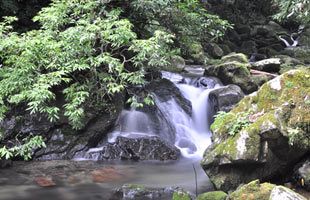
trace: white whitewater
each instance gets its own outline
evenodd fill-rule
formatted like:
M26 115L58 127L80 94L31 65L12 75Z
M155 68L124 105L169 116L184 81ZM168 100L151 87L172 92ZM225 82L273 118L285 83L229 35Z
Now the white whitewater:
M150 123L148 115L142 112L132 109L130 110L123 110L120 115L119 118L119 123L118 121L119 126L111 133L109 135L108 141L111 142L115 142L116 138L120 136L131 138L139 137L144 136L149 136L154 135L150 126Z
M211 143L211 133L209 129L211 121L212 115L209 103L209 94L212 89L210 89L195 87L193 81L197 79L197 77L192 78L188 77L184 77L178 74L163 72L162 77L168 79L178 87L184 97L190 101L192 106L192 111L191 116L186 112L182 108L176 101L174 98L163 102L158 99L161 99L155 96L155 101L156 105L163 117L174 129L174 137L169 137L176 139L170 142L168 137L162 138L173 144L180 149L183 156L189 158L201 158L205 150ZM134 138L137 137L158 135L152 126L149 116L145 113L133 109L131 110L124 110L119 117L118 127L111 133L109 135L108 142L114 142L118 136L130 137ZM165 131L162 123L156 126L162 126L163 132ZM215 87L219 87L221 84L215 84ZM172 133L167 133L171 135Z

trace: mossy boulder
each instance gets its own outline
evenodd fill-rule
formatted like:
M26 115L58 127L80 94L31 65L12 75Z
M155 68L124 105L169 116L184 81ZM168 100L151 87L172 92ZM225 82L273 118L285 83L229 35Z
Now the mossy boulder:
M242 63L247 63L249 62L247 56L245 54L239 53L233 53L235 52L231 53L221 58L222 61L225 62L232 62L234 61Z
M168 200L191 200L195 198L192 195L181 188L177 187L157 188L153 188L147 187L143 185L131 184L125 184L120 188L116 190L111 199L116 199L137 200Z
M189 58L193 60L194 64L204 64L208 58L207 57L206 53L204 51L203 46L199 43L193 43L189 45L187 49L188 49L188 51L187 53Z
M213 192L208 192L198 195L197 200L225 200L227 196L227 194L225 192L221 191L211 191Z
M233 110L226 114L216 118L211 127L213 134L213 144L206 150L201 164L204 169L217 189L228 191L237 187L239 184L248 182L254 179L266 180L279 177L283 175L310 150L309 136L310 112L310 73L310 69L299 69L290 71L264 84L257 92L250 95L241 100Z
M302 46L304 47L287 48L280 53L286 55L287 55L291 57L295 58L299 60L305 64L310 64L310 56L309 58L310 52L310 47L308 46Z
M268 183L262 183L261 185L258 179L240 187L235 191L229 195L229 199L232 200L269 200L270 195L274 187L276 187L276 185Z
M252 79L251 76L249 69L249 64L236 61L232 61L230 62L225 62L221 64L217 65L214 65L206 66L204 75L209 76L213 76L217 77L226 85L230 84L234 84L240 86L243 91L248 94L255 91L258 87Z
M287 188L283 186L278 186L273 184L267 183L260 183L259 180L255 180L245 185L241 186L235 191L230 194L228 199L231 200L283 200L306 200L306 198Z

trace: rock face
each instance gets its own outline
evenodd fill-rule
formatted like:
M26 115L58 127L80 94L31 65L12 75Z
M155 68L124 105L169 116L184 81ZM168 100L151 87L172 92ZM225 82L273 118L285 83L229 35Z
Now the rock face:
M4 136L0 142L10 147L10 144L6 144L6 141L17 142L16 138L22 138L31 135L43 135L47 147L43 149L34 151L33 159L41 160L64 159L72 159L79 152L87 151L87 149L95 146L103 139L113 126L123 106L123 98L119 97L117 104L111 105L110 111L86 111L87 118L85 121L85 126L81 131L73 130L66 120L62 119L56 123L52 123L43 116L34 115L30 115L26 113L20 112L13 113L0 123L0 129L4 131Z
M217 189L227 191L231 189L236 188L239 184L248 182L255 179L266 180L276 179L285 175L287 171L293 167L310 149L309 139L310 109L309 101L310 88L309 81L310 73L308 68L301 70L292 70L264 84L258 92L246 97L229 113L216 119L211 127L214 142L205 152L204 157L201 163L204 169Z
M180 200L190 200L194 199L192 195L186 192L182 189L177 187L161 188L148 188L142 185L126 184L128 185L125 185L121 188L116 191L112 199L119 200L119 199L128 200Z
M271 59L266 59L252 63L251 66L252 69L268 72L279 72L281 68L281 63L279 58L269 58Z
M109 143L102 148L97 151L89 152L88 155L82 156L91 159L95 158L99 160L109 159L128 160L176 160L181 156L179 149L165 141L160 139L159 137L154 136L152 137L143 137L135 138L117 137L117 138L115 143Z

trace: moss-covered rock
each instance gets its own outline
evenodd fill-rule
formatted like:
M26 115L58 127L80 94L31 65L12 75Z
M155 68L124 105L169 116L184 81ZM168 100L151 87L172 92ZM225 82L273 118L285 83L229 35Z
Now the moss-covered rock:
M247 56L245 54L239 53L231 53L221 58L222 61L225 62L232 62L234 61L247 64L249 62Z
M183 191L176 191L173 193L172 200L191 200L191 197L187 192Z
M213 145L207 149L201 163L206 172L217 189L227 191L236 187L241 183L249 182L251 180L260 178L264 180L278 177L286 172L295 163L310 150L309 132L310 116L310 82L308 81L310 77L310 69L300 69L288 72L264 84L257 92L250 95L241 100L237 106L229 113L215 119L211 127L213 134ZM244 123L247 119L249 123Z
M255 91L258 87L252 79L251 76L249 69L249 64L233 61L231 62L225 62L221 64L217 65L208 66L206 67L204 75L209 76L214 76L219 78L225 85L230 84L234 84L240 86L242 90L246 93L250 93Z
M198 195L197 200L225 200L227 196L227 194L225 192L221 191L211 191L213 192L208 192Z
M235 191L229 195L229 199L232 200L269 200L269 199L271 192L276 185L270 184L271 183L266 183L260 184L259 180L255 180L243 186L242 186Z
M306 198L295 192L288 188L281 186L275 186L271 192L270 197L267 199L265 200L307 200Z
M189 45L187 49L188 49L188 53L187 53L189 57L189 58L193 59L194 63L197 64L203 64L205 63L207 59L207 55L206 55L202 46L200 43L193 43Z

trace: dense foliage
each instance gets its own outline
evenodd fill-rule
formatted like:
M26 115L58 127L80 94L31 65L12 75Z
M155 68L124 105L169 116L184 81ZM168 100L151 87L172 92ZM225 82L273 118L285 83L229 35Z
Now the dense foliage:
M53 0L49 7L43 8L33 20L41 25L40 29L19 33L14 31L12 23L18 19L14 17L4 17L0 24L0 121L4 119L13 107L23 105L30 114L45 115L52 122L56 121L61 117L66 117L74 129L82 128L85 115L85 109L94 109L109 110L109 105L115 95L135 86L143 86L146 82L144 76L147 70L167 65L170 58L178 47L186 48L186 44L192 40L213 39L221 36L229 24L215 16L207 14L196 0L179 1L175 0L150 1L146 0L125 1L121 3L116 1L82 0ZM34 138L34 140L27 138L27 141L20 142L20 145L8 149L4 145L0 151L0 157L8 157L20 155L28 160L30 148L44 146L42 138ZM128 100L135 106L141 106L134 96ZM145 96L144 103L152 104L150 96ZM59 98L64 99L65 103L57 103Z
M285 20L292 19L305 24L306 25L310 23L310 1L308 0L274 0L274 1L279 8L280 11L275 17L280 20Z

